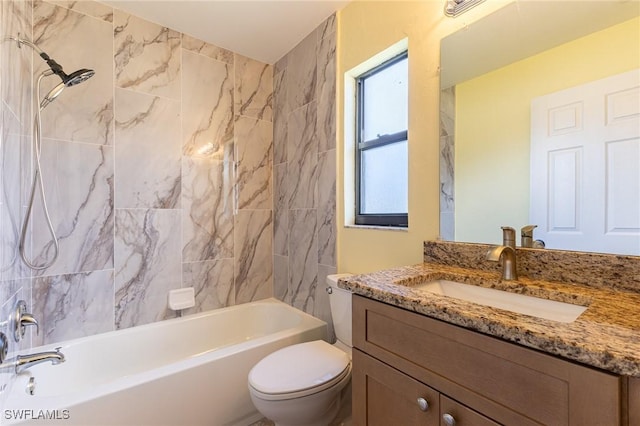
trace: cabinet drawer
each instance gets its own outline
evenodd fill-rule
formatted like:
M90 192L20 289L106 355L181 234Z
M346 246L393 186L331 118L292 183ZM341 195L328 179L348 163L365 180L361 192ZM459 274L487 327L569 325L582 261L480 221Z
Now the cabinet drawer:
M620 377L583 366L418 314L358 296L353 295L353 335L355 347L429 385L441 392L503 424L531 425L535 424L572 425L621 425L621 390L623 386Z
M418 381L359 351L354 348L353 353L352 388L353 392L353 419L356 426L422 425L435 426L439 425L439 396L438 392ZM418 401L421 397L425 402Z
M440 426L500 426L499 424L467 407L441 394L440 399L440 411L441 413ZM455 423L448 423L444 418L448 415Z

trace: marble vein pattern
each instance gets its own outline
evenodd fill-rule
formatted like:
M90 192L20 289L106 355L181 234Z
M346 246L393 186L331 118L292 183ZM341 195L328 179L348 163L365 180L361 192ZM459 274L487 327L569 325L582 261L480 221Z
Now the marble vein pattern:
M289 262L287 256L273 255L274 275L274 297L288 304L291 304L291 295L289 291Z
M233 66L234 55L233 52L219 47L190 36L186 34L182 34L182 48L208 57L212 59L226 63Z
M274 65L274 74L277 74L283 71L287 67L289 58L291 51L290 51L278 60Z
M440 97L440 136L453 136L455 133L455 85L449 88L441 90Z
M306 208L315 208L317 204L318 145L316 127L316 103L313 102L291 113L289 120L289 129L287 150L288 154L288 173L289 209Z
M234 95L233 66L229 64L183 49L182 57L183 62L182 81L183 98L182 102L183 154L187 156L194 156L219 160L233 161L233 144L234 122L233 111Z
M180 84L180 59L181 36L178 32L115 9L114 14L114 42L115 81L117 87L124 88L173 99L180 99L181 95Z
M550 281L521 277L516 281L501 281L500 273L433 263L422 264L389 269L369 274L357 275L340 280L339 286L364 296L518 344L619 374L640 377L640 293L617 290L613 288L595 287L563 281ZM587 306L587 310L573 322L565 323L529 316L415 289L417 283L430 281L437 278L446 279L538 297ZM580 264L574 264L571 269L578 268Z
M235 115L251 117L272 122L273 84L273 66L265 64L235 53Z
M274 253L283 256L288 256L289 226L288 228L289 219L288 186L287 163L275 165L273 176L274 186Z
M0 314L4 318L8 318L12 309L12 306L15 302L13 298L8 290L6 285L0 286ZM6 399L9 394L12 390L12 386L15 382L15 380L11 378L6 374L0 375L0 387L9 392L3 392L0 396L0 403L4 408ZM2 22L2 13L0 8L0 25ZM7 354L9 356L13 356L13 352L12 350L11 355Z
M316 98L317 70L317 35L314 30L303 40L288 54L287 71L287 97L288 111L293 111L310 102Z
M183 287L193 287L195 294L195 307L185 310L183 314L191 314L233 305L235 304L234 280L234 262L232 258L209 261L182 263Z
M40 333L32 335L32 346L55 343L75 338L83 337L113 330L113 299L114 295L113 278L113 270L102 270L76 274L60 275L36 278L33 283L32 297L33 301L33 315L40 321Z
M118 171L116 178L116 208L176 208L180 207L181 181L180 103L169 99L152 96L122 89L116 89L116 141L115 154Z
M15 311L16 303L20 300L31 301L32 279L30 278L5 281L0 287L0 301L2 301L0 308L0 315L7 320ZM14 353L27 349L31 347L31 330L27 330L24 337L18 344L11 340L11 344L9 348L9 358ZM35 336L35 332L32 334Z
M240 210L235 217L234 236L234 248L236 295L236 304L272 297L273 293L272 233L273 223L271 210Z
M106 145L112 144L113 134L113 103L112 24L62 7L35 0L33 14L34 42L64 67L67 73L83 68L93 69L96 75L81 84L66 89L58 98L42 111L42 134L46 137L63 140ZM61 81L55 76L44 78L41 90L42 96ZM46 69L48 65L34 56L34 75L38 75Z
M293 306L308 313L313 313L318 276L318 268L317 255L318 251L316 217L316 211L312 209L297 209L290 212L289 269L289 285Z
M236 182L238 194L238 209L272 209L272 187L271 183L272 169L272 137L273 133L272 126L270 122L248 117L241 116L236 119L235 130L235 145L237 152L236 158L237 164Z
M318 210L317 214L318 228L318 263L326 265L336 265L336 168L336 154L335 149L323 153L319 155L318 167L319 171L318 196Z
M335 16L332 16L315 29L297 46L274 65L274 98L273 102L274 164L273 182L274 188L274 294L278 298L328 322L330 339L334 337L325 285L327 274L335 272L335 116L335 56Z
M454 194L454 128L455 106L455 88L453 87L441 91L440 102L440 154L439 158L440 170L440 212L441 216L440 229L440 238L447 240L454 240L454 211L455 207Z
M14 43L4 42L0 47L0 61L2 73L0 80L0 96L3 102L3 114L10 114L17 121L18 127L12 126L12 131L18 134L31 134L31 121L33 116L31 110L31 97L32 93L30 84L32 51L27 47L20 47ZM8 37L18 37L32 40L31 13L31 5L23 1L1 1L0 8L3 17L0 32L3 40Z
M321 24L319 26L317 30L318 35L318 39L323 39L331 36L335 37L336 27L336 14L334 14L329 17Z
M73 10L108 22L113 22L113 8L105 4L90 0L45 0L45 1L67 9Z
M114 190L113 186L114 174L114 163L113 146L107 146L42 139L43 147L41 160L42 174L46 196L51 218L59 243L59 255L56 261L47 269L37 272L38 275L57 275L113 268ZM53 245L41 207L39 197L33 208L32 225L33 263L40 265L46 263L53 256Z
M0 318L7 319L16 301L20 299L30 299L30 280L5 281L21 277L21 263L17 255L17 234L16 229L19 225L21 208L21 199L20 172L29 170L21 165L20 158L22 141L29 142L25 135L30 135L32 114L31 113L30 67L32 54L28 48L19 48L16 43L2 42L0 46L0 152L2 156L0 164L0 282ZM0 4L0 37L19 36L31 39L31 4L23 1L4 0ZM0 406L4 406L5 399L12 391L15 377L3 373L0 377ZM28 335L19 345L11 344L9 356L13 356L14 351L27 348L30 340Z
M0 169L2 173L0 177L0 224L2 232L0 234L0 281L4 281L29 276L30 272L21 260L18 249L23 220L25 213L24 203L27 198L27 187L30 180L30 166L27 156L29 149L29 137L20 133L20 124L12 112L5 107L2 112L2 136Z
M274 76L273 117L274 153L274 164L280 164L287 161L287 140L289 111L287 109L287 96L286 69L278 73Z
M168 291L181 287L180 235L176 231L180 226L180 212L175 210L116 209L115 251L115 328L121 329L157 321L173 317L174 313L170 311L167 305Z
M182 250L183 261L188 262L226 258L232 258L234 254L233 219L234 205L233 163L204 159L183 157L183 210L182 227L183 231Z
M319 28L317 75L317 125L319 145L319 152L323 152L336 148L336 111L335 107L336 89L336 64L335 60L336 52L336 36L335 31L328 33L322 33L321 29L328 30L334 27L326 22L324 27ZM331 17L328 21L334 21Z
M60 257L53 267L36 274L19 263L0 273L3 297L32 299L39 312L53 320L36 345L172 318L175 314L167 309L167 291L192 285L196 292L196 306L190 313L270 297L275 294L315 315L328 318L322 278L335 267L316 264L331 261L328 209L317 203L332 203L329 193L318 193L317 185L335 185L329 175L333 161L317 137L327 130L328 116L321 119L317 99L330 101L332 61L335 50L335 18L326 21L273 67L93 1L58 0L0 1L0 32L32 39L71 72L82 67L97 71L89 81L65 91L43 111L43 172L47 197L61 245ZM33 115L30 78L45 67L28 49L5 43L0 48L0 107L2 115L2 183L11 187L0 196L0 258L3 266L16 252L17 228L24 214L31 171L28 156ZM37 261L45 258L51 247L37 201L29 249ZM53 77L46 77L41 92L45 93L58 81Z

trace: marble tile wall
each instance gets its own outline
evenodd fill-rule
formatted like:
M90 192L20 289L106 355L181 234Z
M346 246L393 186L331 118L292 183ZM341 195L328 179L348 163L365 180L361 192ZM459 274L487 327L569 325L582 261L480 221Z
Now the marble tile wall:
M273 156L274 160L273 185L274 236L273 241L274 295L280 299L331 324L328 296L325 290L326 275L336 273L336 128L335 119L336 75L335 52L336 47L335 16L331 16L275 64L273 106Z
M455 115L455 85L449 88L441 90L440 95L440 143L439 147L440 181L440 238L446 240L454 240L455 236L455 219L454 214L455 208L454 185L454 169Z
M1 36L18 34L35 42L65 67L67 73L83 67L96 70L94 78L67 89L42 111L42 175L53 226L60 241L60 255L52 266L36 271L24 267L17 252L18 232L24 219L31 176L31 141L33 76L45 70L45 64L27 48L3 42L0 48L1 118L0 231L0 315L5 319L16 300L24 298L42 325L39 335L28 336L21 348L26 348L167 319L177 315L166 307L169 290L194 286L197 305L186 313L194 313L273 296L274 187L273 182L273 67L93 1L9 0L0 2ZM28 257L38 265L52 256L52 247L38 198L26 245ZM58 82L55 77L46 77L39 92L46 93Z
M20 223L25 197L25 185L11 185L11 182L20 182L22 175L28 175L30 163L26 162L29 141L25 135L30 134L31 101L31 84L21 84L20 76L31 69L31 51L27 48L19 48L18 44L5 39L10 36L31 37L31 8L21 1L8 0L0 2L0 70L0 264L0 322L8 318L13 306L17 300L29 297L31 281L18 259L15 249L19 240ZM11 389L12 382L10 374L0 373L0 407ZM26 339L19 343L10 346L8 356L12 356L15 351L30 346L30 340ZM8 330L0 326L0 331L8 335Z

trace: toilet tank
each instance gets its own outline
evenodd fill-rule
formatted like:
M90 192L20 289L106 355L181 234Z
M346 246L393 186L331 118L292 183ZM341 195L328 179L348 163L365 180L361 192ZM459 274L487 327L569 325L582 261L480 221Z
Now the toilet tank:
M346 273L344 274L338 274L328 275L326 281L328 287L330 305L332 318L336 336L338 341L349 347L352 347L352 301L351 299L352 293L337 286L338 279L342 277L347 277L353 275Z

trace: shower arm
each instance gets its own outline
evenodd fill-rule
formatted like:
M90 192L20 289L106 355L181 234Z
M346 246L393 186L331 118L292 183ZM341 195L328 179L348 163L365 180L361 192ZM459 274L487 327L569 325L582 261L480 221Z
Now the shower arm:
M34 50L40 55L44 54L46 55L47 54L34 43L26 39L24 39L17 37L12 36L8 36L4 41L15 41L20 49L22 45L26 45L30 47Z
M34 43L28 40L17 37L12 36L8 36L4 41L15 41L19 49L23 44L33 49L47 64L53 73L57 75L64 81L68 78L67 74L63 70L62 66L59 64L40 48Z

